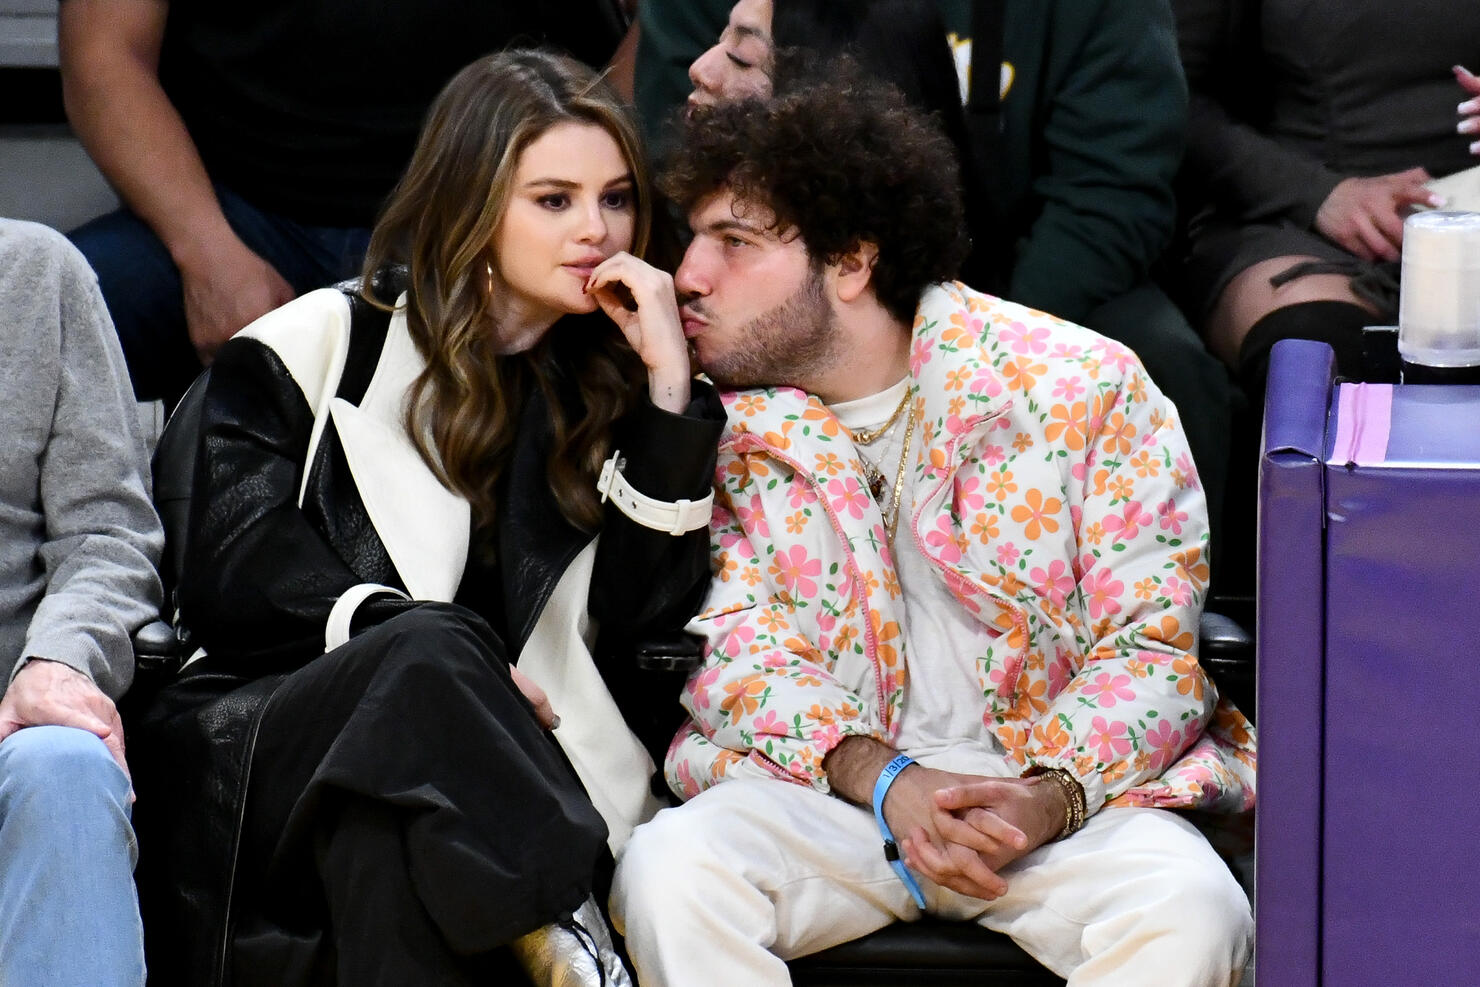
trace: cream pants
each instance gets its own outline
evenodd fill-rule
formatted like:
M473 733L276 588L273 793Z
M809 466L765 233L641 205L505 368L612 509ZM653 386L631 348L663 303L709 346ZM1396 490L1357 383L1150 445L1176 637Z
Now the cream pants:
M619 857L610 906L643 985L724 987L790 984L784 961L857 938L896 920L917 920L921 913L882 855L882 842L871 811L789 782L752 777L730 779L639 827ZM1246 895L1200 833L1172 811L1113 807L1094 814L1082 830L1066 840L1046 844L1003 870L1010 890L994 902L970 898L920 879L931 913L1004 932L1073 987L1089 985L1226 985L1236 983L1251 950L1253 923ZM933 767L993 776L1015 774L997 753L958 749L916 759Z

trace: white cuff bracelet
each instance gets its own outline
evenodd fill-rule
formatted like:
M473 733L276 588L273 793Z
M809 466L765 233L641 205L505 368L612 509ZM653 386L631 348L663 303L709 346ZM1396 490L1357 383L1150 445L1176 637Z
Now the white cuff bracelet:
M625 465L618 449L605 461L596 486L604 503L609 497L625 515L637 523L654 530L664 531L676 536L707 526L710 520L714 496L712 491L700 500L661 501L644 495L629 484L621 472Z

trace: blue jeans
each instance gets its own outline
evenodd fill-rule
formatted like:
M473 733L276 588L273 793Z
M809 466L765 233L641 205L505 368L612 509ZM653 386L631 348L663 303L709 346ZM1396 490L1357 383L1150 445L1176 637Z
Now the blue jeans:
M145 976L141 921L132 872L137 853L128 806L129 783L100 739L82 729L54 726L23 727L0 744L0 984L58 987L106 987L143 985Z
M68 234L98 275L100 287L120 340L136 395L142 400L164 399L172 405L200 372L201 367L187 333L181 278L166 247L148 226L125 208L85 223ZM229 225L249 248L273 265L298 294L359 274L370 232L367 228L309 226L259 209L226 188L216 184L215 192Z

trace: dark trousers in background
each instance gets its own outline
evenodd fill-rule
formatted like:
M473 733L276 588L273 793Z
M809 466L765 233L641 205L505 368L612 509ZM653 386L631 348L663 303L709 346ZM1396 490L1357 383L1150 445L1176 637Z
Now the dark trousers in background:
M163 399L172 406L202 369L187 333L181 277L164 244L145 223L125 208L90 221L67 234L94 268L124 351L136 396L141 400ZM311 226L259 209L218 183L214 189L228 223L246 245L274 267L298 294L358 275L368 243L369 228Z

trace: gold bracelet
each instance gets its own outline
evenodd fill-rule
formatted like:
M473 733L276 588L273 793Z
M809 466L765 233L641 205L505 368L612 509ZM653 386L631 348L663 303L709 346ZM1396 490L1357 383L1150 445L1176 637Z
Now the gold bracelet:
M1063 839L1082 829L1087 819L1087 798L1082 785L1072 773L1062 768L1050 768L1038 765L1034 765L1024 772L1022 778L1041 776L1055 783L1064 795L1066 802L1066 816L1064 826L1055 839Z

